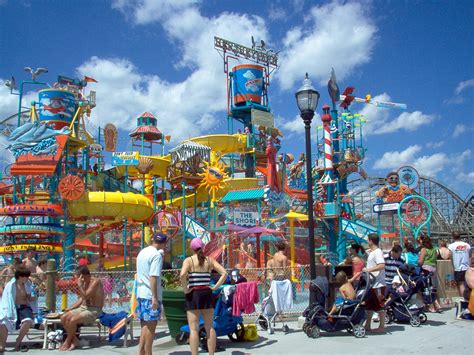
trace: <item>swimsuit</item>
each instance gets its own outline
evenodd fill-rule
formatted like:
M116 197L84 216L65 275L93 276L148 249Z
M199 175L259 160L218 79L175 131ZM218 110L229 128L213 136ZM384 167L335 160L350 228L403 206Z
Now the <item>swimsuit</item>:
M185 295L186 302L185 303L186 310L213 309L213 302L212 291L210 288L210 283L211 275L209 271L205 272L201 272L191 271L188 276L188 287L193 290ZM192 266L192 270L194 270L194 263L191 257Z

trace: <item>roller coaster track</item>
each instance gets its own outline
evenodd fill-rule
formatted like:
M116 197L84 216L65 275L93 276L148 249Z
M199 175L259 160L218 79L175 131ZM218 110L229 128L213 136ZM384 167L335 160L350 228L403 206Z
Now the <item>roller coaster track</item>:
M5 135L3 136L9 137L11 133L17 126L17 113L16 113L2 119L0 119L0 135ZM30 119L29 114L29 109L21 112L20 119L21 124L25 123L26 122Z
M432 237L437 238L449 238L453 231L458 231L472 243L474 240L474 198L472 190L465 200L445 185L429 177L420 176L420 187L417 192L431 203L433 211L433 215L430 229ZM360 179L356 179L348 182L348 187L354 206L356 212L364 215L362 219L372 224L377 225L377 216L372 210L372 206L375 202L375 191L385 185L385 178L371 177L366 180ZM382 226L387 225L391 223L387 218L382 221Z

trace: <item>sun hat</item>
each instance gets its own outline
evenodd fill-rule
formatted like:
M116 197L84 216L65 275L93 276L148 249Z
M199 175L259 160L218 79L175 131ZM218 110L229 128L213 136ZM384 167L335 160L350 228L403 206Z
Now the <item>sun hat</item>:
M153 241L156 243L165 243L167 241L168 237L167 235L161 232L158 232L153 235Z
M190 244L190 248L195 251L204 247L204 245L203 241L199 238L193 238Z

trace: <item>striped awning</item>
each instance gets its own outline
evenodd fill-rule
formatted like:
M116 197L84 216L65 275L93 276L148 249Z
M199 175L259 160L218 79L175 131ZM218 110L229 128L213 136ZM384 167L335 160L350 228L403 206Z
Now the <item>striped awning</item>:
M173 164L179 161L188 160L192 158L197 154L203 159L201 160L210 161L210 156L211 148L207 146L191 141L187 141L182 143L174 148L170 149L169 152L171 155L171 163Z
M263 199L264 194L264 190L263 188L259 188L260 189L237 190L239 191L229 191L221 200L221 202L244 201L245 200L254 200Z

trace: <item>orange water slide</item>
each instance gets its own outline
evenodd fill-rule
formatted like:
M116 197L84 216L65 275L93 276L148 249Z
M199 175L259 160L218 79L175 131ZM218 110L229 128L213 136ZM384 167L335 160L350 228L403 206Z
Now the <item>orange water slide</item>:
M305 191L302 190L292 189L288 186L287 181L285 181L284 188L284 192L293 197L295 197L299 199L307 199L307 195ZM258 166L257 165L256 170L266 176L267 176L268 170L266 167ZM281 180L281 172L279 172L278 175L279 180Z

